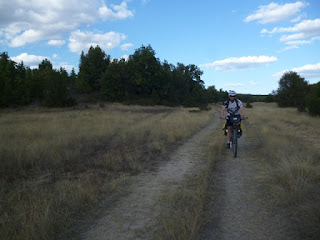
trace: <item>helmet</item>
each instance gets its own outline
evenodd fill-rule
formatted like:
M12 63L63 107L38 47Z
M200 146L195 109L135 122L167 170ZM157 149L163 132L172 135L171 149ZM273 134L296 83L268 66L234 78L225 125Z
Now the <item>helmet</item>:
M228 92L228 96L236 96L237 95L235 91L231 90Z

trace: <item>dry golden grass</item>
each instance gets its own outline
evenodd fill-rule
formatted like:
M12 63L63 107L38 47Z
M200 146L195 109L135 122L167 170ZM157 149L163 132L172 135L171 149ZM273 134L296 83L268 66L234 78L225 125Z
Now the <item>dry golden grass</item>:
M2 111L0 121L0 233L1 239L62 239L71 230L75 221L98 203L101 198L111 194L122 184L128 180L127 176L138 172L147 167L152 167L155 163L157 158L166 156L172 144L185 139L205 124L212 115L212 111L192 113L187 109L179 108L127 106L112 104L102 108L95 106L88 109L76 110L48 110L28 111L24 110L16 112Z
M257 161L260 161L261 170L257 174L257 178L267 192L269 200L274 202L278 209L288 209L294 223L294 227L298 229L303 239L320 239L320 137L319 118L313 118L305 114L299 113L294 109L288 108L278 108L273 104L269 104L255 103L252 110L247 110L249 118L247 129L248 136L256 139L257 155Z

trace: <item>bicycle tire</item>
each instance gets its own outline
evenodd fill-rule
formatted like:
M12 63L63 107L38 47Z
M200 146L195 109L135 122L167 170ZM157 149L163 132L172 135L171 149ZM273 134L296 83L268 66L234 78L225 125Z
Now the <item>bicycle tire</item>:
M236 159L237 155L237 137L238 139L237 134L238 134L235 128L233 128L232 131L232 145L233 155Z

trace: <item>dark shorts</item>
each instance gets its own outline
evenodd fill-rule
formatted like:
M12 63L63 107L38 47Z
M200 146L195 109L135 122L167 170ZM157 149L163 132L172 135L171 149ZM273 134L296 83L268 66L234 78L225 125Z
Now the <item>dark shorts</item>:
M228 118L226 121L226 127L231 126L232 126L232 124Z

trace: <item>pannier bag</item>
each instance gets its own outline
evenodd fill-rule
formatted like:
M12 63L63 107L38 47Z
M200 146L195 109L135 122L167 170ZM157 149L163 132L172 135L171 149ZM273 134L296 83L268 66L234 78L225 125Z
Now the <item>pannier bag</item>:
M224 124L222 130L223 130L223 134L226 135L227 135L228 130L226 126L226 124Z

